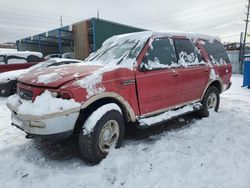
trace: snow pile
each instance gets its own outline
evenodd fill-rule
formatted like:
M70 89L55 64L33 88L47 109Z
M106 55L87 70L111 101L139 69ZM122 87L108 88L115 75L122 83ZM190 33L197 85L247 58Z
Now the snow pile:
M86 98L89 98L97 94L99 94L105 91L105 87L102 84L102 78L103 74L114 70L120 68L122 67L120 67L115 65L113 66L109 65L101 68L96 71L93 72L89 75L83 78L76 81L75 84L79 85L81 87L85 88L87 92L87 94ZM78 75L74 75L75 78Z
M86 89L87 93L86 99L87 98L89 98L94 95L99 94L105 91L105 89L103 85L101 84L102 82L102 75L97 73L98 72L93 72L93 73L80 80L76 81L76 84Z
M152 125L159 122L168 120L175 117L179 116L179 115L194 111L194 109L199 108L200 108L201 104L199 103L193 103L195 104L188 105L180 108L176 110L170 110L161 114L151 117L139 119L140 126L143 126Z
M6 83L12 80L17 80L17 78L24 74L29 70L26 69L20 69L18 70L10 71L2 73L0 73L0 83Z
M112 110L116 110L120 112L122 114L120 107L117 104L113 103L109 103L111 104L107 104L102 106L92 113L92 114L86 121L83 128L83 134L86 135L92 132L97 122L101 119L103 115Z
M52 73L43 75L39 75L37 78L37 82L36 80L37 83L42 83L47 84L53 82L62 78L57 72Z
M27 114L40 116L53 113L60 112L76 108L80 108L81 104L76 102L72 99L68 100L53 97L50 91L46 90L41 95L37 96L34 102L21 99L17 94L10 96L7 103L16 108L19 114Z

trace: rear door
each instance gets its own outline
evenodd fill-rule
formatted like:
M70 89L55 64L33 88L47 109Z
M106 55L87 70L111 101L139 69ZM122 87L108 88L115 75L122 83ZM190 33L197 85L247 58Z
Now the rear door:
M208 65L204 62L202 57L199 51L195 46L189 39L185 38L174 38L174 44L179 64L183 65L177 69L178 73L179 80L179 84L178 82L180 96L177 100L178 105L179 104L183 104L198 100L200 99L202 95L207 83L209 79L209 75L210 71Z
M141 54L138 59L139 66L139 70L135 71L136 77L137 88L138 94L138 98L141 115L143 115L161 110L175 105L177 96L176 94L178 89L177 85L178 81L178 72L174 69L177 65L177 61L176 56L172 42L172 39L168 38L153 38L146 46Z

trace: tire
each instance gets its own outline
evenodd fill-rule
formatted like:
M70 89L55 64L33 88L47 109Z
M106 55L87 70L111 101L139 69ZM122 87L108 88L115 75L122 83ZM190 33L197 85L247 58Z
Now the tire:
M16 86L17 82L15 79L14 81L10 81L6 86L6 93L3 95L7 97L16 93Z
M10 95L14 95L17 91L17 82L15 81L13 81L10 87Z
M117 148L121 147L124 136L124 131L125 133L124 126L125 126L124 119L122 115L118 110L114 109L113 109L109 111L108 111L102 115L93 128L91 132L86 134L85 129L87 125L85 124L90 122L88 120L96 116L95 112L93 112L85 122L79 134L78 140L80 153L83 158L88 164L93 165L98 164L101 160L105 158L109 152L110 148L106 143L108 141L112 142L111 146L115 146L115 148ZM111 133L113 135L114 132L114 136L110 137ZM105 142L105 139L109 140ZM116 138L115 136L116 133Z
M214 86L210 86L207 90L201 102L202 104L202 109L198 111L198 115L201 117L208 117L209 115L209 111L214 110L216 112L218 111L220 102L220 97L218 88Z

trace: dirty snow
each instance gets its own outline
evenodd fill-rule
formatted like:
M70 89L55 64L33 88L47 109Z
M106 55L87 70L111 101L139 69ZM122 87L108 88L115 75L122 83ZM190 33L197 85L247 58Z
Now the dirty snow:
M120 107L116 104L115 103L111 103L109 104L103 105L103 106L99 108L95 111L92 114L86 121L83 130L84 135L86 135L93 131L93 130L95 126L99 119L100 120L104 114L112 110L116 110L120 112L122 114Z
M18 113L21 114L28 114L40 116L64 111L76 108L80 108L81 104L74 101L73 99L67 100L62 99L53 97L50 91L46 90L42 93L42 94L37 97L36 98L34 102L21 99L17 94L13 95L8 98L8 103L17 109Z
M193 103L195 104L187 105L185 106L180 108L177 110L170 110L161 114L160 114L156 116L150 117L139 119L140 126L145 126L149 125L154 124L160 121L165 121L177 116L181 115L182 114L194 111L194 109L198 108L202 105L199 103Z
M54 187L68 188L85 187L124 187L128 188L135 187L140 187L149 188L156 187L164 188L166 187L177 188L183 187L188 188L246 188L250 187L250 144L249 140L250 136L250 118L249 114L250 104L250 90L246 88L241 88L242 82L242 76L238 75L233 75L233 84L231 89L222 94L221 99L221 106L218 113L211 113L209 118L198 119L194 119L183 128L167 131L144 140L126 140L122 149L113 150L110 155L97 166L90 167L80 160L78 153L74 153L73 149L77 150L77 146L72 142L68 141L61 144L57 142L48 142L36 140L28 140L24 138L25 134L18 129L10 125L10 113L5 105L6 99L0 97L0 182L1 188L12 188L29 187L33 188Z

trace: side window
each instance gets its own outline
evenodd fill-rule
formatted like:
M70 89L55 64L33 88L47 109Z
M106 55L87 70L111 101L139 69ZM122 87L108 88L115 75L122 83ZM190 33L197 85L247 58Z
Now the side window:
M189 65L193 65L202 64L203 62L202 57L198 49L193 45L189 39L174 39L174 42L178 59L178 61L181 65L185 66Z
M13 55L11 55L6 58L7 60L7 64L22 64L27 63L27 60L25 58Z
M30 55L26 58L27 62L39 62L43 59L35 55Z
M159 38L154 40L148 50L147 54L144 56L142 64L142 68L149 70L152 70L164 68L176 67L177 65L176 55L174 49L171 39L167 38Z
M2 65L6 63L6 59L5 56L0 56L0 66L2 63Z
M212 63L217 64L230 63L228 56L222 44L216 40L215 40L212 42L211 42L207 40L203 40L204 43L203 44L206 51L209 57L212 62Z

